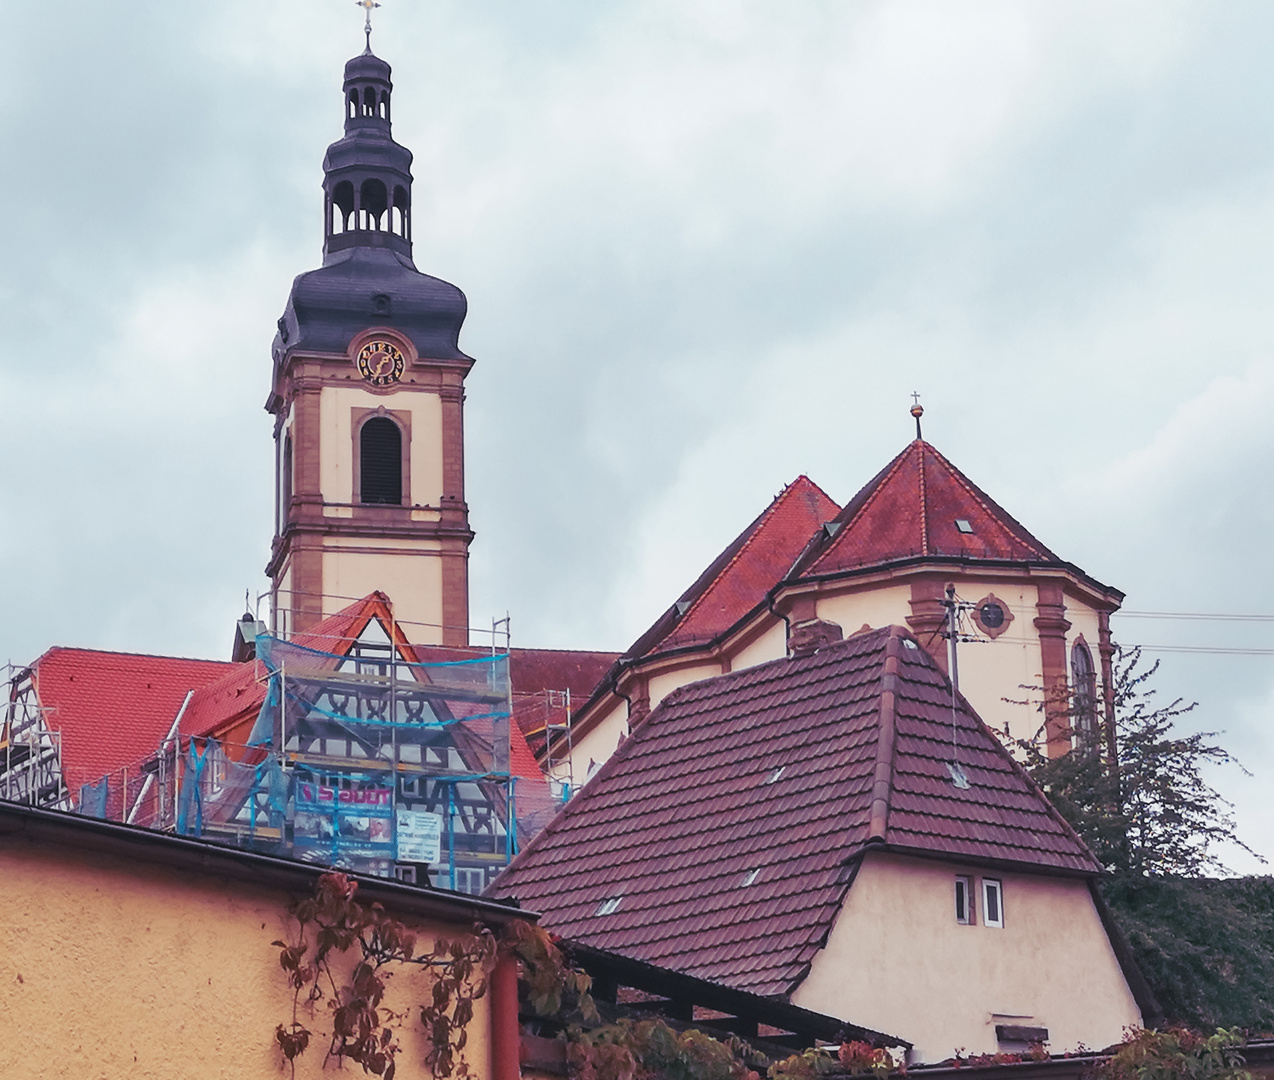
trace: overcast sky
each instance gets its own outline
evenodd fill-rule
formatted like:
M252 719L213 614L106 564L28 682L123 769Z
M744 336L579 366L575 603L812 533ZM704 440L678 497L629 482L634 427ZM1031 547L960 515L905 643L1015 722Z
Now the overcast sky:
M395 137L414 151L416 265L465 289L471 310L460 344L479 361L468 381L467 433L474 625L511 611L516 645L623 649L783 485L805 472L842 504L911 438L910 392L923 394L926 437L1055 551L1128 594L1128 611L1274 615L1274 324L1274 6L1262 2L1026 3L685 0L386 0L376 15L375 49L395 67ZM245 589L260 593L271 533L270 342L293 275L320 262L322 151L341 134L341 65L363 45L353 0L72 0L43 4L0 0L2 219L0 378L4 490L1 657L25 663L53 644L226 657ZM1274 655L1162 653L1161 694L1199 700L1198 725L1217 729L1254 774L1217 773L1249 843L1274 856ZM1120 618L1115 630L1128 643L1274 650L1274 623Z

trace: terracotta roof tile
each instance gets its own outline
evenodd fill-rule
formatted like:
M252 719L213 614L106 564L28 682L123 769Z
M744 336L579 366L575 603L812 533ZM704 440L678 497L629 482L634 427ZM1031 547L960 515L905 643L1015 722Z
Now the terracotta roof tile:
M626 651L626 656L644 656L654 652L708 642L730 628L764 600L767 591L784 578L819 527L837 514L839 506L804 474L783 489L770 505L734 539L664 614Z
M224 662L57 647L48 650L32 666L36 693L50 727L60 732L63 773L67 788L74 796L81 785L149 756L168 733L188 692L209 684L237 666Z
M926 441L913 441L850 501L834 520L839 527L831 537L821 537L800 560L799 574L820 575L912 557L956 556L965 558L1058 563L1058 558ZM970 531L962 531L956 520L966 521Z
M854 860L872 842L905 852L1016 864L1052 872L1091 874L1100 871L1092 856L962 699L955 711L956 754L972 785L961 791L949 779L953 726L949 683L905 629L889 628L855 636L802 659L781 660L682 687L667 697L597 774L495 883L491 891L543 912L545 925L571 939L754 993L788 995L803 977L840 906ZM602 900L623 897L614 914L596 915ZM886 706L885 688L894 689L892 714Z

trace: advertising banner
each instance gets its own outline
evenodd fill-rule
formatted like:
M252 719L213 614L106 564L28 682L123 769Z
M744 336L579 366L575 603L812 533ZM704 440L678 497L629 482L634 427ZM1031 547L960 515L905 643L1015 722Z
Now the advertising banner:
M399 809L397 813L397 862L426 863L437 866L441 861L443 825L442 815L421 811Z
M293 843L297 849L308 849L313 857L324 857L333 865L350 865L368 860L392 861L394 857L394 822L393 789L378 781L354 781L345 787L297 777Z

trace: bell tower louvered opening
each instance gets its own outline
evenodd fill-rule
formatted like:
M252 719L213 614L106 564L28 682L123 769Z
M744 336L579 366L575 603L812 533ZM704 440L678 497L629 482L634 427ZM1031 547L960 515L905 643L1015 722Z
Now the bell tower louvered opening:
M364 424L360 433L360 501L365 504L401 505L403 493L402 474L402 431L394 421L386 417L374 417Z

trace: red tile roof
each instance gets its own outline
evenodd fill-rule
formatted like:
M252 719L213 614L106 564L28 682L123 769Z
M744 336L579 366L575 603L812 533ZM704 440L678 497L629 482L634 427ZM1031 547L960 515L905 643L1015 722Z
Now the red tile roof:
M170 730L187 693L215 681L237 665L224 662L57 647L48 650L32 666L35 691L51 728L60 732L63 773L66 787L74 796L82 784L98 781L103 775L151 756Z
M1094 858L962 699L954 714L959 760L971 783L967 790L956 789L948 774L953 727L949 682L906 630L894 627L856 635L805 658L780 660L679 688L666 698L571 802L496 881L491 891L543 912L545 924L565 937L752 993L787 996L800 982L840 908L857 857L870 847L1061 873L1098 874ZM618 897L615 911L598 915L599 904Z
M838 513L838 505L804 474L783 489L760 516L737 536L663 615L624 654L633 657L709 642L730 628L765 599L766 592L785 577L818 528Z
M1058 558L927 442L915 440L867 484L834 519L838 527L830 538L822 535L801 559L798 571L801 575L819 575L919 556L956 556L965 558L1060 563ZM956 525L957 519L966 521L971 531L964 532Z

